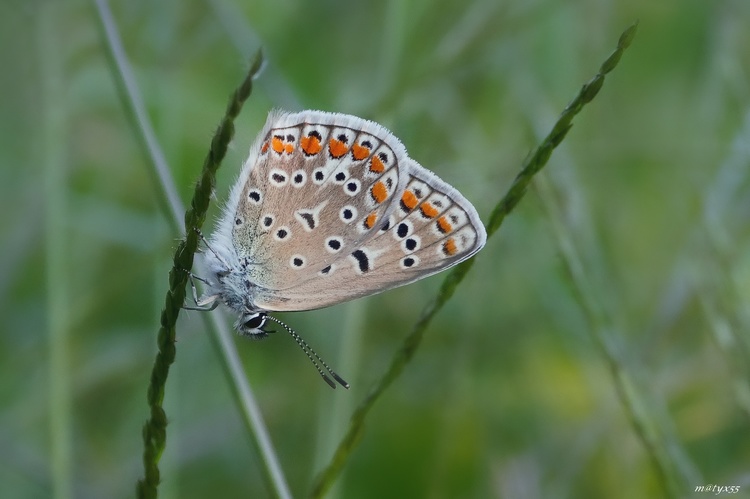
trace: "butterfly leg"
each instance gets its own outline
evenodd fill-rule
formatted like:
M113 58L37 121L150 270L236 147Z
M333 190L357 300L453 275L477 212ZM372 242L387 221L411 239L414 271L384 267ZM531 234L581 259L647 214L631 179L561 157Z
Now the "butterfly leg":
M189 271L186 271L190 282L194 302L196 306L194 307L183 306L182 308L186 310L207 311L212 311L219 305L219 295L212 295L199 298L194 280L198 280L209 286L212 284L205 279L198 276Z

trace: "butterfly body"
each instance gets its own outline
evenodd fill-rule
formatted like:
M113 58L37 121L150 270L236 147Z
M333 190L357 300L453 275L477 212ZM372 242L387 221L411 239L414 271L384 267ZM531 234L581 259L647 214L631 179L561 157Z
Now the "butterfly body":
M407 284L457 264L476 253L484 244L487 236L475 209L459 192L410 158L399 140L379 124L348 115L313 111L291 113L272 111L234 185L205 255L211 286L203 302L220 301L238 314L237 330L249 335L263 336L267 311L297 311L321 308Z

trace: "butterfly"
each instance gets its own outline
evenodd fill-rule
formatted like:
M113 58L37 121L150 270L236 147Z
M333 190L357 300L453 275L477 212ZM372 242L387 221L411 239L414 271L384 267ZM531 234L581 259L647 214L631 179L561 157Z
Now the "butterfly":
M202 310L214 309L220 302L237 314L236 329L243 335L263 339L270 331L266 328L269 321L280 324L294 337L329 385L336 386L316 363L316 358L341 385L349 387L290 327L267 313L271 312L298 311L322 308L398 287L447 269L477 253L486 242L486 232L474 207L461 193L409 157L404 146L392 133L377 123L349 115L316 111L290 113L276 110L269 114L266 124L254 142L213 233L206 242L205 263L210 277L201 280L208 284L208 292L196 302Z

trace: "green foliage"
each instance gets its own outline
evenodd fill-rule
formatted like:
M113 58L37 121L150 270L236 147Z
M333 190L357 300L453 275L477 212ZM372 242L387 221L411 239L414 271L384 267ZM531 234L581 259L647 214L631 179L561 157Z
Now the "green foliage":
M243 77L249 57L262 45L268 65L255 84L217 180L216 200L223 201L251 141L272 107L321 109L355 114L381 122L402 139L412 156L464 192L489 222L495 204L550 130L565 140L475 261L454 294L434 316L412 359L371 409L329 497L613 497L692 496L698 484L741 485L747 493L750 346L748 342L748 209L750 116L750 4L744 1L566 2L412 0L383 2L188 2L110 2L145 110L179 200L189 200L227 94ZM143 473L141 427L149 412L144 397L157 349L157 333L172 256L181 238L160 173L154 173L143 126L133 127L100 36L97 11L89 2L11 2L0 7L0 57L4 63L0 188L6 215L2 217L0 386L5 459L0 469L3 497L129 497ZM161 497L261 497L285 494L270 478L274 453L293 496L307 495L347 431L349 418L378 381L446 277L441 276L344 306L284 316L352 386L350 391L328 389L293 343L281 335L259 343L214 334L197 312L181 313L176 328L177 355L162 393L167 437L159 463ZM573 127L554 124L565 104L602 60L601 74L619 66ZM625 57L607 56L618 31L639 18L638 38ZM247 395L248 379L269 432L265 441ZM205 222L209 231L219 203L213 202Z

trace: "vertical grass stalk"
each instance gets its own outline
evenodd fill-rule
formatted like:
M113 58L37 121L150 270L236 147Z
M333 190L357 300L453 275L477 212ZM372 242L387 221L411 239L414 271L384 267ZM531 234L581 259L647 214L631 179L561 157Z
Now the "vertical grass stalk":
M69 324L68 277L66 267L68 251L65 228L66 224L67 157L65 145L65 122L66 106L64 96L63 65L64 55L60 49L61 45L57 29L62 8L57 2L43 4L38 14L37 30L44 116L42 135L44 182L45 220L45 242L49 363L51 463L53 496L58 499L67 499L73 497L72 475L72 403L69 346Z

